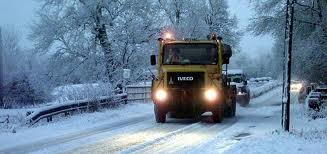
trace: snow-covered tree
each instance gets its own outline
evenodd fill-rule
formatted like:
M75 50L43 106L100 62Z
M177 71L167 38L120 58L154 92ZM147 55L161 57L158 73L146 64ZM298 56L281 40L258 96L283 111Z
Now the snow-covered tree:
M141 46L145 43L149 42L150 38L156 30L153 26L152 14L154 14L154 10L151 10L151 3L147 1L139 2L132 0L119 0L115 1L105 0L79 0L71 1L65 0L61 1L43 0L41 8L38 13L40 20L34 24L31 38L35 43L35 50L41 53L47 53L50 57L50 76L55 79L59 83L76 83L103 80L112 82L119 78L120 68L127 67L127 64L134 64L131 60L132 55L141 51ZM140 55L145 53L139 53Z
M226 0L187 0L189 1L181 0L158 0L159 7L163 15L163 19L167 19L168 23L163 26L170 27L167 29L174 31L176 37L183 38L191 37L196 38L206 38L206 36L212 32L216 32L220 36L224 38L225 42L231 44L235 48L237 47L240 39L241 34L237 27L237 21L236 17L231 17L228 11L228 6Z
M20 39L21 37L16 29L7 27L2 29L3 50L3 58L1 62L3 63L3 76L4 80L3 84L4 100L4 104L1 104L5 107L30 105L36 103L42 102L47 97L45 93L47 89L47 78L43 78L42 74L44 70L38 62L32 53L25 49L20 46Z
M325 59L327 55L326 48L327 35L326 31L327 25L326 18L327 20L327 2L324 0L298 0L295 4L295 11L294 36L293 41L294 45L293 56L293 74L299 78L306 79L310 81L327 81L326 77L327 73ZM285 16L286 12L286 5L285 1L279 0L261 0L257 1L251 1L257 13L253 20L253 21L249 28L257 35L265 34L269 33L274 35L277 41L284 41ZM280 57L284 51L284 46L277 42L273 52L280 52L275 54L276 58ZM281 62L283 61L279 60L277 61Z
M47 0L41 0L41 9L38 11L39 19L32 27L33 33L29 36L34 42L35 52L49 57L49 76L58 84L92 82L101 80L115 82L121 80L122 68L129 68L133 70L132 74L133 78L137 78L148 68L148 61L140 60L151 53L155 51L157 42L155 40L165 28L169 27L177 33L185 37L196 36L206 37L212 30L216 31L222 35L228 43L236 46L238 42L239 36L236 32L236 19L229 17L226 2L222 0L220 4L213 1L203 0L201 2L195 1L184 1L170 0L166 1L158 0L147 0L140 2L133 0L117 0L113 1L107 0L63 0L59 1Z

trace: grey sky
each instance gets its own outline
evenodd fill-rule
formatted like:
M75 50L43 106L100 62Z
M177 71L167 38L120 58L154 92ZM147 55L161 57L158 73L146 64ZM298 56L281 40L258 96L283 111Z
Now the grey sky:
M8 28L12 27L19 32L21 32L23 37L24 37L22 40L22 44L25 46L29 46L30 42L26 41L26 36L29 31L29 26L35 18L35 12L37 8L37 2L34 0L0 0L0 24L1 28L3 26Z
M31 46L29 41L26 40L26 36L29 31L29 26L35 18L35 10L36 12L38 3L34 0L0 0L0 26L13 26L20 32L22 32L24 38L23 38L22 42L24 46ZM241 46L242 52L249 53L253 58L258 53L264 53L270 51L273 43L273 39L270 36L256 37L246 32L241 41ZM230 7L230 11L238 17L240 21L239 26L242 30L246 27L253 13L249 5L248 0L227 0Z
M249 33L244 33L244 37L242 38L241 43L240 42L242 52L249 53L252 57L256 57L257 54L270 52L273 45L273 39L272 37L268 35L262 36L254 36ZM249 20L253 15L254 13L249 4L249 0L227 0L229 4L229 10L230 10L232 14L236 15L239 20L239 27L244 31L249 22Z

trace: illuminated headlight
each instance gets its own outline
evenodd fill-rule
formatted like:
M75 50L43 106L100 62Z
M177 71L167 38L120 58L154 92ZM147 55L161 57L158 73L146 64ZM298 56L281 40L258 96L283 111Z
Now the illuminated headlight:
M205 99L209 101L214 101L218 99L218 92L216 90L210 89L206 91L205 92Z
M296 85L297 89L301 89L302 88L302 84L298 84Z
M172 39L173 37L171 33L167 32L166 34L165 32L164 39Z
M161 102L166 100L167 98L167 92L163 90L158 90L157 92L156 90L155 96L156 100L161 101Z
M296 90L300 90L302 88L302 84L300 83L298 84L291 84L291 89Z

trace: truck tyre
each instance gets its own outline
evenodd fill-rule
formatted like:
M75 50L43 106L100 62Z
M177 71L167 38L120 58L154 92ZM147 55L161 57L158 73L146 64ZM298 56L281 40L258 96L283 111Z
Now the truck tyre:
M236 99L237 98L233 97L232 102L232 110L231 117L234 117L236 114Z
M214 111L212 111L212 118L213 122L217 123L221 123L223 121L224 115L224 109L221 105L219 108Z
M236 113L236 100L237 99L233 98L231 104L232 105L230 105L226 108L225 115L227 117L234 117Z
M239 99L238 103L239 101L240 106L245 107L249 104L249 98L246 96L241 96L240 95Z
M169 118L177 118L177 113L175 112L169 112L168 115Z
M157 123L165 123L166 119L166 114L161 110L160 109L157 105L154 105L155 118Z

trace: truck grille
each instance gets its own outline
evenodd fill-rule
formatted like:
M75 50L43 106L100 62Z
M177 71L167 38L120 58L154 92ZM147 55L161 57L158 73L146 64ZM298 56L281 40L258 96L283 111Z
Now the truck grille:
M170 88L179 88L183 89L190 88L203 88L204 86L204 72L167 72L167 87Z

